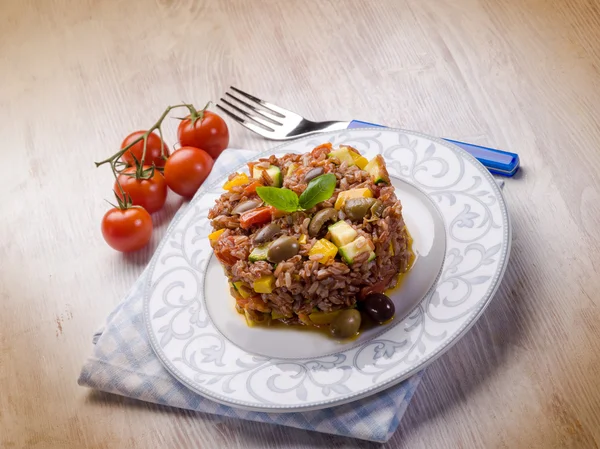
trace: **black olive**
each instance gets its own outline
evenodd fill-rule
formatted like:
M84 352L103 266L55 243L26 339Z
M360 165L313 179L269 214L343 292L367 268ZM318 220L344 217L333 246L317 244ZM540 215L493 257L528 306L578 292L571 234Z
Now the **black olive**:
M240 203L233 208L230 215L234 215L241 214L250 210L254 209L258 207L262 204L262 200L247 200L245 201Z
M371 293L364 299L363 306L364 310L368 316L378 323L383 323L394 317L395 311L395 307L393 301L387 296L381 293Z
M254 241L256 243L264 243L270 240L282 230L279 225L275 223L270 223L260 230L256 235Z
M312 169L305 175L304 180L304 182L308 184L310 181L324 173L324 171L323 167L316 167Z

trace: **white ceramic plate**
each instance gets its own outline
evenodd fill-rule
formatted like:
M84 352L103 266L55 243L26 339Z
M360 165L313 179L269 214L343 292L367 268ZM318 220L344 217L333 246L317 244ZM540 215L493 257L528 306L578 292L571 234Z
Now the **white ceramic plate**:
M504 273L510 249L510 225L502 194L489 172L471 156L447 142L412 132L388 129L375 130L371 128L328 133L291 142L258 156L308 151L324 141L353 145L369 158L378 153L383 155L403 206L404 219L414 239L415 264L393 296L397 312L394 322L362 333L356 341L340 343L323 334L282 328L249 328L235 309L222 268L213 256L207 237L211 229L206 214L222 192L223 178L197 196L171 226L151 264L145 294L145 319L152 346L167 369L180 381L197 393L224 404L259 411L293 412L328 407L362 398L402 381L424 367L444 352L470 328L492 298ZM241 171L246 167L232 167L232 171Z

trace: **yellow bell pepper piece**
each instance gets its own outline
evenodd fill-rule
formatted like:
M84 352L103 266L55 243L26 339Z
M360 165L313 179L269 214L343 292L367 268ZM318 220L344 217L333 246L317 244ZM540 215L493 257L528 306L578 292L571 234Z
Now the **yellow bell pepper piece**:
M351 161L348 162L357 166L362 170L367 165L369 161L358 152L355 148L346 146L344 145L340 145L340 149L347 149L348 154L350 155ZM346 160L348 159L343 159Z
M362 170L369 163L368 159L356 152L350 150L350 154L353 160L353 163L357 166Z
M208 235L208 238L210 242L214 242L217 241L220 236L226 229L224 228L213 232Z
M355 166L356 164L361 170L365 168L369 161L368 160L368 159L362 156L360 156L354 159Z
M223 185L223 189L229 191L231 191L233 187L240 186L244 185L249 183L250 181L248 177L245 173L238 173L235 177L230 180Z
M299 243L302 244L306 244L307 240L307 236L304 234L302 234L298 240Z
M337 253L338 249L336 245L326 239L319 239L308 252L309 257L315 255L320 255L324 256L319 260L319 263L324 264L333 259Z
M253 282L253 288L255 292L260 293L272 293L275 285L275 277L272 275L266 275Z
M346 201L347 200L353 198L371 198L373 195L370 189L366 188L360 188L358 189L353 189L341 192L338 196L334 206L335 209L338 210L342 209Z

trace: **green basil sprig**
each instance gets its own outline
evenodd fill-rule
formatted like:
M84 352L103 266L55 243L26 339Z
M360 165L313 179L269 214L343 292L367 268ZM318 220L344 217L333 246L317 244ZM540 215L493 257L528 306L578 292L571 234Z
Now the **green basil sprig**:
M256 191L260 198L267 204L283 211L291 213L297 211L299 207L299 200L297 194L291 190L285 188L269 187L257 187Z
M258 187L256 191L260 198L266 203L280 210L290 213L300 210L310 209L319 203L328 200L333 194L337 181L334 174L328 173L317 177L310 181L307 187L299 198L296 193L288 189L272 187Z
M336 185L336 175L329 173L317 177L310 181L305 191L301 195L299 199L299 206L304 209L309 209L315 206L319 203L328 200L333 195Z

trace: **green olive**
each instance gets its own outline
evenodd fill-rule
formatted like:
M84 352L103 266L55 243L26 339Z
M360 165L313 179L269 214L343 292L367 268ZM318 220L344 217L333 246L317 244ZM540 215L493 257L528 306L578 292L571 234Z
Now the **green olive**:
M348 338L354 336L359 330L361 323L361 315L359 311L355 309L348 309L343 311L330 323L330 333L335 338Z
M383 204L380 200L376 200L373 204L370 209L371 215L373 217L380 217L383 212L384 208Z
M317 212L312 218L308 228L309 235L312 237L317 237L321 230L324 224L329 221L337 221L338 213L334 208L326 208Z
M344 207L344 211L349 219L356 221L362 220L367 214L376 201L374 198L351 198L346 201Z
M256 243L264 243L269 241L277 234L282 230L279 225L275 223L270 223L259 231L256 235L254 241Z
M270 245L267 254L267 258L269 262L274 263L278 263L288 259L298 254L299 250L299 244L296 238L289 236L281 236Z

